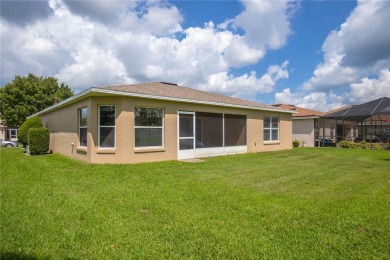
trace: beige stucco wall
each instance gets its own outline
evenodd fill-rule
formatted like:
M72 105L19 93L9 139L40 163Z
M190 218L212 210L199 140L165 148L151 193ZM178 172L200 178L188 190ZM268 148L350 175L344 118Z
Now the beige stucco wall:
M297 139L298 140L300 141L300 146L307 147L314 147L314 139L315 135L314 120L316 120L312 118L310 119L294 119L293 122L293 140Z
M83 160L87 162L91 162L90 157L90 148L78 149L79 145L78 132L78 109L84 107L91 109L91 100L89 98L76 103L42 116L40 116L42 120L43 126L48 128L50 133L50 150L54 152L63 154L71 157L76 159ZM93 139L89 131L87 137L89 142ZM92 118L88 117L88 125L92 124L91 123L91 119Z
M94 163L131 163L146 162L166 160L174 160L178 159L177 148L177 116L178 110L189 111L223 113L247 115L247 144L248 152L258 152L291 149L292 133L292 125L291 114L234 108L229 108L206 105L175 102L140 98L111 96L112 97L92 97L88 99L50 113L41 117L46 127L48 127L51 133L51 149L55 152L61 153L75 158ZM164 109L164 149L134 149L134 107L155 107ZM103 149L98 147L98 109L99 105L116 105L116 146L114 149L106 148ZM275 142L269 143L263 142L263 116L280 116L279 142ZM88 106L88 149L78 148L78 109L85 106ZM72 143L75 144L73 148Z

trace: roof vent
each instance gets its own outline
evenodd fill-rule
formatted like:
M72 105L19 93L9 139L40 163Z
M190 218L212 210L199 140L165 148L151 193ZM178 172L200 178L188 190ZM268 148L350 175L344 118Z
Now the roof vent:
M176 83L164 82L160 82L160 83L164 84L177 86L177 84Z

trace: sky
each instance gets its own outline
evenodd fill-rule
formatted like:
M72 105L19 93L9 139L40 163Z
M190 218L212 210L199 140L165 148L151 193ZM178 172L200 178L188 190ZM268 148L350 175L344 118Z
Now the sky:
M39 76L54 76L61 82L65 82L77 93L91 87L128 84L156 81L170 82L197 89L269 104L284 103L322 111L328 111L345 105L362 103L385 96L390 97L390 0L338 1L226 0L204 1L128 0L87 0L83 1L69 0L0 0L1 8L1 83L2 87L16 76L32 73Z

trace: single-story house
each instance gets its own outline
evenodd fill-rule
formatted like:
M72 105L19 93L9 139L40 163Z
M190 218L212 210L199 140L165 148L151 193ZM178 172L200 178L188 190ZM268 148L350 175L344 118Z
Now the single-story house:
M4 121L0 119L0 139L3 140L17 141L18 139L17 137L19 129L18 127L7 126Z
M292 145L292 115L295 112L259 103L197 90L170 83L160 82L140 84L91 88L69 98L43 110L36 114L42 119L43 125L50 130L50 149L55 152L91 163L131 163L195 158L221 155L291 149Z
M361 104L348 106L332 111L331 111L320 117L321 125L327 125L331 124L336 126L336 133L335 140L339 141L342 140L367 141L371 143L390 143L390 97L384 97ZM321 138L325 138L329 134L325 131L320 133Z
M283 104L274 104L273 106L286 110L295 111L296 113L292 115L292 136L293 140L300 140L300 146L305 147L313 147L317 146L318 134L318 124L320 116L324 115L326 113L318 111L304 108L293 105Z

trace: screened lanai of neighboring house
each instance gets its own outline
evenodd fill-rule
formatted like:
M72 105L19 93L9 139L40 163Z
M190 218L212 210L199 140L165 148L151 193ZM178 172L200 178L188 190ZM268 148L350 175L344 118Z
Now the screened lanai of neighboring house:
M334 144L342 140L349 140L360 141L364 140L371 143L390 143L390 98L386 97L381 98L358 105L353 105L337 111L326 114L320 117L318 128L318 146L327 146L326 143L330 143L329 139L333 141ZM326 128L329 128L327 132ZM331 139L330 136L334 137Z

